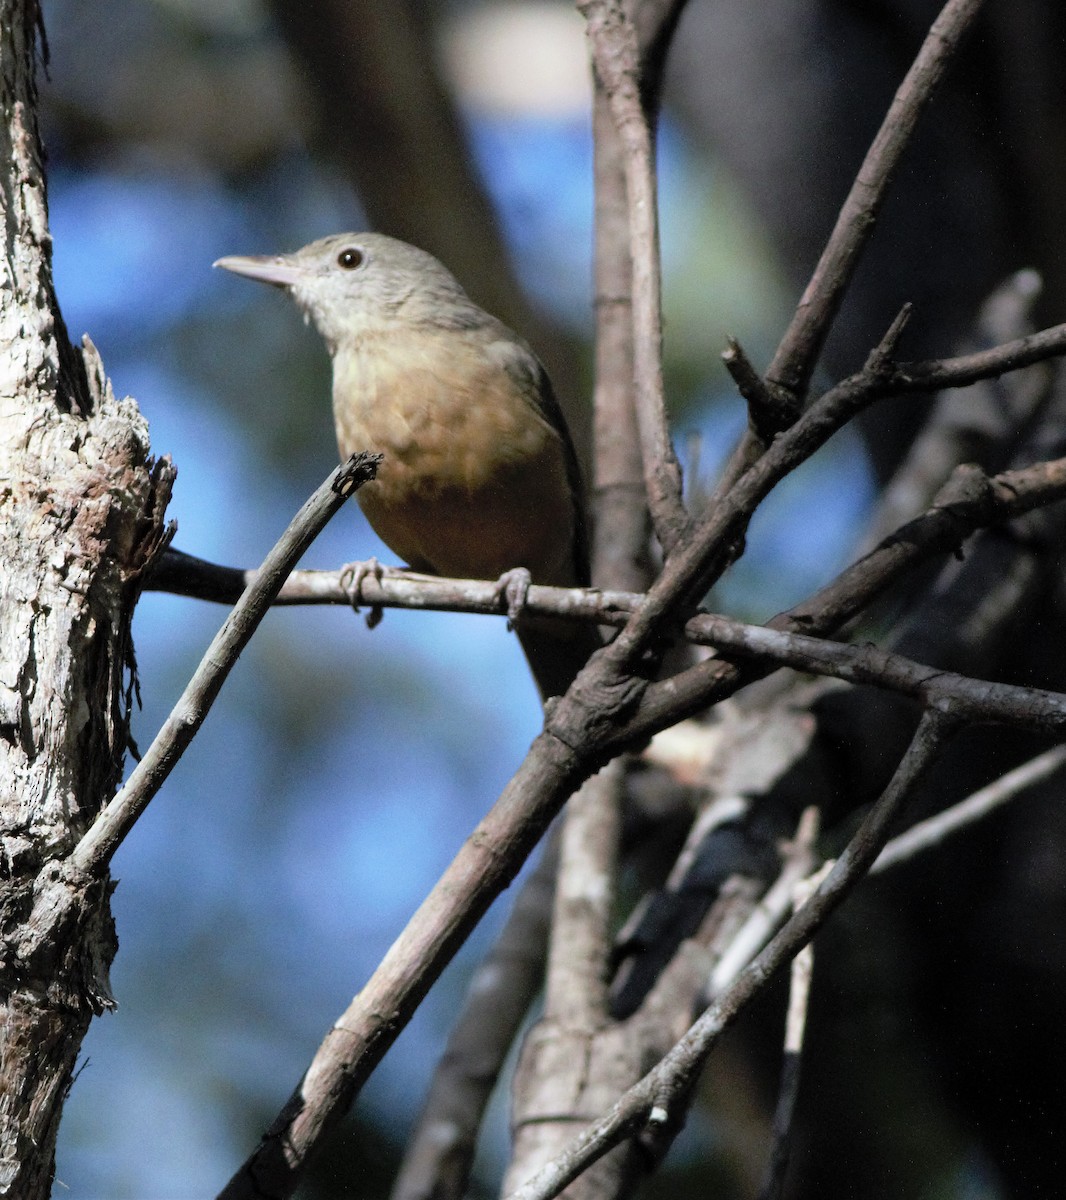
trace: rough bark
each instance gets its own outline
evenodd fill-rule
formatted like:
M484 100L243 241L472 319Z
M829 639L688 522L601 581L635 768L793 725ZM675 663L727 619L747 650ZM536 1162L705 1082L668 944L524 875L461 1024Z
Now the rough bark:
M133 665L129 623L145 558L157 547L171 472L149 464L147 428L132 400L115 401L91 343L78 352L69 344L53 291L42 154L36 126L35 70L40 16L35 0L1 0L0 5L0 196L5 244L0 273L0 615L0 1022L0 1194L32 1200L49 1195L59 1117L81 1042L92 1015L113 1005L107 974L116 944L109 908L110 883L105 875L71 889L72 904L53 904L60 863L116 784L126 748Z

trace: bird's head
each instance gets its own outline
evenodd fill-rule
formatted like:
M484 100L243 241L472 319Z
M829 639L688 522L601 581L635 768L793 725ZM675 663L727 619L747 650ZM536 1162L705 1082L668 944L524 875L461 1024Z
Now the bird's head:
M430 254L402 241L376 233L345 233L322 238L294 252L280 255L228 256L217 260L213 265L286 290L315 325L332 353L347 342L356 342L364 334L398 320L416 324L463 326L480 314L448 270Z

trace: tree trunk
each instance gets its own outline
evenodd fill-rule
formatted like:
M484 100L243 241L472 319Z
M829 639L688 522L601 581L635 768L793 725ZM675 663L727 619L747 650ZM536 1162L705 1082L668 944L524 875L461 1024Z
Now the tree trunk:
M49 1195L59 1117L82 1039L93 1014L113 1006L107 972L117 945L109 909L110 879L63 880L62 862L116 786L127 746L133 665L129 624L144 563L159 544L172 470L149 463L147 426L132 400L115 401L92 344L79 351L69 344L52 286L45 186L36 121L35 54L46 53L36 0L0 0L0 84L3 101L0 134L0 202L6 241L0 265L0 705L0 1096L0 1195L32 1200Z

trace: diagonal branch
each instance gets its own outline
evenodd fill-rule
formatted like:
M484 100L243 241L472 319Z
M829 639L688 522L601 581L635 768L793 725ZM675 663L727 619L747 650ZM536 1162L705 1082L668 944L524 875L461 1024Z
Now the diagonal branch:
M1057 773L1066 763L1066 745L1059 745L1022 764L948 808L914 825L888 843L871 868L871 874L880 873L936 847L960 830L982 819L1027 789Z
M802 398L825 340L877 218L892 179L924 108L928 105L958 45L978 14L982 0L948 0L929 32L915 60L899 88L845 200L832 233L767 372L767 380Z
M223 1190L220 1200L259 1200L264 1194L283 1198L295 1190L309 1157L325 1133L336 1124L431 987L493 901L508 886L546 828L590 770L590 764L559 737L545 731L534 742L523 763L400 934L381 963L325 1037L301 1082L261 1139L260 1144Z
M471 978L462 1009L435 1070L426 1101L405 1150L403 1163L392 1190L392 1200L458 1200L467 1195L477 1137L492 1090L532 998L542 984L558 853L557 829L547 840L540 861L524 883L499 937Z
M927 710L886 791L871 810L840 858L808 902L799 908L761 952L743 970L654 1069L627 1091L607 1114L574 1139L565 1152L510 1195L507 1200L550 1200L615 1145L644 1129L651 1134L670 1120L670 1107L688 1092L717 1040L778 969L794 956L863 878L887 837L889 826L956 727L952 715Z
M996 722L1041 732L1066 732L1066 694L1040 689L978 680L951 672L942 671L870 645L856 646L741 623L720 616L702 615L689 622L690 629L696 625L707 643L728 653L757 659L764 664L768 661L803 672L834 677L855 684L864 684L890 690L922 700L926 705L951 704L952 710L972 720Z
M928 363L894 365L885 360L884 352L896 335L895 323L862 370L831 388L749 468L726 494L699 520L666 563L663 572L647 596L645 603L606 652L615 668L623 671L635 663L694 590L711 585L729 565L732 547L743 534L758 505L781 480L810 457L852 418L879 398L903 391L924 391L945 386L960 386L1066 350L1066 326L1059 326L985 352Z
M352 456L347 463L335 470L302 507L281 537L212 642L171 713L124 786L105 807L73 851L68 862L76 869L90 874L104 868L173 769L203 723L228 674L268 610L288 573L332 516L363 483L374 477L380 456L366 453Z
M929 32L915 60L901 84L845 200L832 233L766 373L764 395L774 398L774 411L790 408L793 421L801 411L814 367L877 218L892 179L921 114L931 99L959 43L981 8L982 0L948 0ZM763 431L753 426L748 429L728 461L713 495L714 502L727 493L747 468L758 459L768 444Z

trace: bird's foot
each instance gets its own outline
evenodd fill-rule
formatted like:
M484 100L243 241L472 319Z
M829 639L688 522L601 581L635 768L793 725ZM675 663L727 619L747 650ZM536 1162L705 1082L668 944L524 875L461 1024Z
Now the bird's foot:
M530 571L522 566L505 572L496 582L497 599L505 599L507 604L507 622L509 630L513 629L527 604L529 589L532 583Z
M347 595L354 612L359 612L361 604L365 602L362 592L363 583L370 577L380 583L388 569L381 564L375 556L366 560L347 564L341 569L340 583ZM383 607L379 604L371 604L365 618L367 629L374 629L383 619Z

